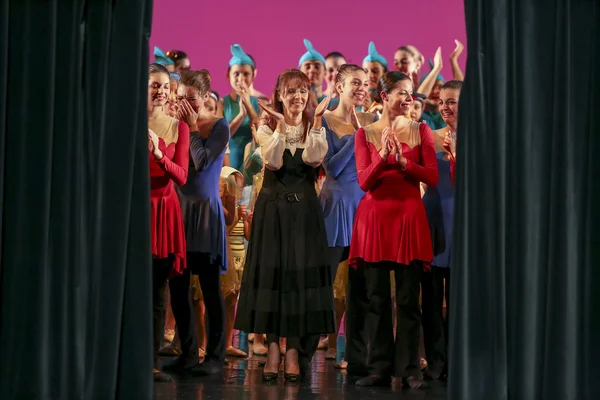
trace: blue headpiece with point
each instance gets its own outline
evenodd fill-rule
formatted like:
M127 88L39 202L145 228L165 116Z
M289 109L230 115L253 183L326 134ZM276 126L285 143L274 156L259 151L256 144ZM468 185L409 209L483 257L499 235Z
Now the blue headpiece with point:
M155 46L154 49L154 54L155 58L154 63L162 65L174 65L175 63L174 61L167 57L165 53L159 48Z
M255 66L253 61L248 54L247 55L239 44L235 44L231 46L231 51L232 57L229 62L229 67L236 65L250 65L253 69Z
M388 64L386 59L382 55L378 53L374 43L372 40L369 44L368 51L368 55L364 58L363 63L366 62L377 62L381 64L387 71L388 67Z
M299 68L304 62L311 61L319 61L325 64L325 59L322 54L315 50L312 44L309 40L305 39L304 40L304 44L307 50L307 52L300 58L299 63Z

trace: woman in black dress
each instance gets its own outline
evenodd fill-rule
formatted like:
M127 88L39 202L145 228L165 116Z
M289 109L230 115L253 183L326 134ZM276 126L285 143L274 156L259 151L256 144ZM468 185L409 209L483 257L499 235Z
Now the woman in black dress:
M279 76L273 95L273 110L260 101L261 106L270 116L269 124L260 127L257 134L265 166L263 185L255 205L252 228L243 275L236 322L236 329L259 334L266 333L268 342L268 358L263 374L263 380L277 380L280 361L279 337L287 337L287 349L285 359L285 378L289 381L298 381L305 375L309 363L317 348L319 335L334 332L333 295L330 267L327 262L328 246L322 211L315 187L317 168L323 160L328 147L321 119L330 99L324 98L315 111L313 126L306 110L311 86L307 76L299 70L288 70Z

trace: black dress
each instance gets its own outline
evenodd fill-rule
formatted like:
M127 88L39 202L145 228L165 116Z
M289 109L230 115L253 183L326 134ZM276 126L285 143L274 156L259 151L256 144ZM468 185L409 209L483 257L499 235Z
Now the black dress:
M275 170L265 169L263 185L255 205L251 236L249 242L239 298L235 328L246 332L265 333L288 338L323 334L335 331L333 308L333 293L330 269L328 262L328 245L322 210L315 188L317 169L305 163L302 157L304 149L298 148L294 154L287 148L283 152L281 169Z

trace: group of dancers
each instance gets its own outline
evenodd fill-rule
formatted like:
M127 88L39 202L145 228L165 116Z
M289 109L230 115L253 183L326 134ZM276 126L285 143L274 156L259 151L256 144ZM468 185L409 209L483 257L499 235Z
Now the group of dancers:
M270 99L255 90L256 61L235 43L227 72L232 91L222 98L211 89L211 74L206 70L190 70L190 59L184 52L155 50L155 60L149 67L148 102L148 144L150 164L153 272L154 380L171 381L170 372L186 371L198 376L221 373L226 357L248 356L233 346L233 329L252 334L255 354L267 355L262 380L278 381L281 362L286 382L302 381L317 348L328 342L328 358L335 358L336 336L344 317L346 349L344 359L335 364L355 379L358 386L389 386L392 376L400 376L404 387L425 387L427 379L444 379L447 373L448 307L452 240L453 187L458 106L463 76L457 61L464 47L459 42L450 57L454 79L446 82L441 74L442 56L438 49L427 73L418 78L425 57L413 46L402 46L395 52L393 71L371 41L362 65L348 64L340 52L322 55L305 39L306 53L300 57L297 68L280 73ZM164 335L165 299L170 305L177 329L177 357L159 369L158 358ZM419 352L421 326L427 367L423 369Z

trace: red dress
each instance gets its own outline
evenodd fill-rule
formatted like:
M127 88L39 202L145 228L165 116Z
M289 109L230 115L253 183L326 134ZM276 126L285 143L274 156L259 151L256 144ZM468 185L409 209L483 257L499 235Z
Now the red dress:
M152 252L153 258L167 258L172 254L175 258L172 270L171 276L183 273L186 266L186 246L185 233L179 200L174 187L174 183L180 186L185 184L188 174L190 134L188 125L175 119L169 117L149 121L149 126L159 137L159 148L162 152L164 157L160 160L156 160L153 154L149 153L150 163L151 203L151 224Z
M433 261L433 254L430 230L420 191L420 181L432 186L437 185L438 177L436 154L431 130L427 125L412 121L398 136L401 141L403 155L408 161L405 171L391 154L386 161L379 154L381 147L381 133L370 126L357 130L355 140L355 154L359 185L366 193L358 205L355 217L349 260L349 264L354 267L363 262L373 263L387 261L408 265L413 261L422 261L426 266Z
M450 162L450 170L451 180L454 185L455 179L455 166L456 162L455 159L451 159Z

